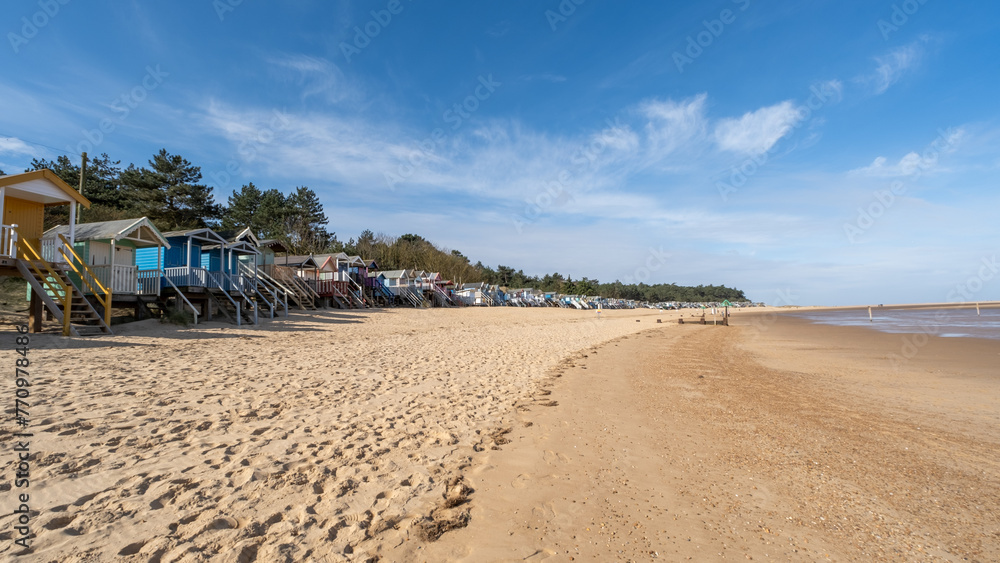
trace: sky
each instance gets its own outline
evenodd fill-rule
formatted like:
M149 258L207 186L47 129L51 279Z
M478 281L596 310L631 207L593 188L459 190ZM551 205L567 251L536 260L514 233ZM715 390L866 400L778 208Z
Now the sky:
M630 283L722 284L744 290L750 299L780 306L1000 300L1000 189L1000 3L978 1L908 0L630 2L559 0L448 3L423 0L320 1L208 0L151 1L9 0L0 15L0 170L21 173L34 158L108 154L113 159L142 166L162 148L199 166L219 203L246 182L287 192L304 185L318 193L337 238L346 241L365 229L397 236L411 232L488 265Z

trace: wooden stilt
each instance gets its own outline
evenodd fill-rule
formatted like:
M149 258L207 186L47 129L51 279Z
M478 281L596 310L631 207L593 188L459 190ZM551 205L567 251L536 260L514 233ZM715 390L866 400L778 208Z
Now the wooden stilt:
M33 290L31 294L29 306L29 333L38 333L42 331L43 307L43 303L41 297L36 294Z

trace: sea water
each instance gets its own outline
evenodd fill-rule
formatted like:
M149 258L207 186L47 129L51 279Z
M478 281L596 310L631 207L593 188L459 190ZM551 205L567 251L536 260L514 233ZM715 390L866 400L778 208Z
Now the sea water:
M977 316L976 308L902 309L878 308L872 307L872 319L870 323L867 309L860 309L795 313L794 315L821 324L841 326L863 326L889 333L922 333L944 337L963 337L1000 339L1000 308L983 308Z

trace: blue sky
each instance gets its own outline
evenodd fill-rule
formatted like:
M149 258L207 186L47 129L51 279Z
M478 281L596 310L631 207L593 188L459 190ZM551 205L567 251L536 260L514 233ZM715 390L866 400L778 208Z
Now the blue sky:
M611 280L736 285L755 300L781 304L853 304L1000 299L994 258L1000 248L998 173L1000 169L1000 4L983 2L719 0L693 3L567 1L450 3L413 0L356 2L199 0L174 2L39 0L6 2L0 22L6 40L0 51L0 169L18 173L34 158L105 152L124 163L143 164L162 147L197 164L221 203L244 182L286 191L303 184L318 192L337 235L344 241L366 228L395 235L413 232L488 264Z

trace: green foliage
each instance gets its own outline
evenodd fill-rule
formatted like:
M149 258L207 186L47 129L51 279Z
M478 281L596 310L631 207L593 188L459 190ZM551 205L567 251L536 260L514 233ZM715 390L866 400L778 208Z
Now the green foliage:
M179 155L171 155L164 148L149 161L150 168L137 168L132 164L120 176L124 191L131 200L137 213L147 217L163 231L189 229L215 226L222 213L222 207L215 204L211 187L197 183L202 179L201 170Z
M129 201L122 193L120 182L120 161L112 161L106 153L88 161L84 182L83 195L91 201L92 205L90 209L82 209L78 221L82 223L109 220L108 218L125 218L136 215L130 209ZM49 169L71 187L78 188L80 181L80 163L75 164L66 156L60 156L55 160L33 159L28 171ZM69 223L69 206L54 206L46 209L45 228Z
M194 317L191 312L184 310L178 310L171 308L166 310L160 320L161 323L178 325L185 327L192 325L194 322Z
M619 281L604 283L585 277L575 281L570 277L565 277L558 273L548 274L541 276L527 276L521 271L515 271L509 267L501 265L495 270L478 263L473 267L480 272L481 280L488 283L517 289L526 287L570 295L583 295L636 300L654 303L665 302L720 302L727 299L731 301L746 301L747 299L741 290L715 285L690 287L673 284L662 284L650 285L642 283L626 285Z
M322 205L314 191L307 187L298 187L286 199L287 214L284 223L287 239L296 252L301 254L322 253L329 249L336 238L332 233L327 232L326 227L329 222L326 216Z

